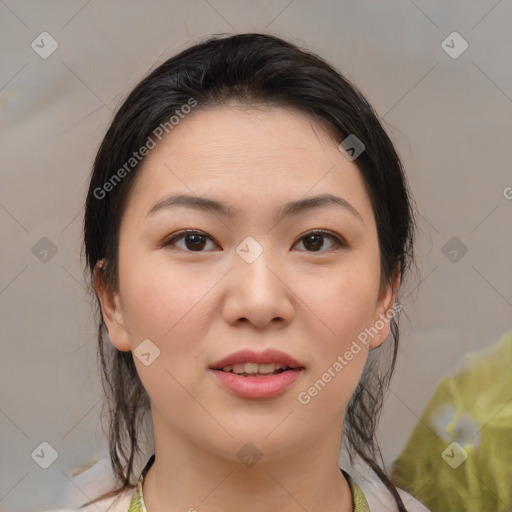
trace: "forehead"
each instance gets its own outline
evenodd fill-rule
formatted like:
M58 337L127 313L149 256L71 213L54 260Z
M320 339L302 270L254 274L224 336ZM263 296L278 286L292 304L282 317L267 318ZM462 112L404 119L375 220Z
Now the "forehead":
M274 168L287 167L287 163L306 158L310 161L320 158L319 164L332 157L333 149L337 157L336 146L324 128L316 121L297 110L278 107L250 107L238 105L230 105L199 110L183 120L162 142L152 157L159 158L174 156L185 162L201 161L203 166L208 164L212 168L219 163L231 164L235 163L240 165L240 170L254 170L250 164L265 161Z
M183 119L149 152L141 166L131 202L135 210L147 209L158 199L173 191L224 198L226 203L246 204L257 201L268 205L275 200L280 203L314 194L338 192L364 211L371 208L359 169L340 152L336 143L325 127L315 120L296 110L274 107L251 108L231 105L197 110Z

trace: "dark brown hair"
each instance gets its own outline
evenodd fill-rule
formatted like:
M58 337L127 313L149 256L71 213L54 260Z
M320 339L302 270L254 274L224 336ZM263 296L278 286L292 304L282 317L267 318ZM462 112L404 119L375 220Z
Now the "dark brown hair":
M93 294L94 267L99 260L104 260L101 276L112 291L118 291L118 252L120 223L140 162L133 162L130 169L126 165L137 151L152 139L159 128L193 99L196 111L204 106L215 107L234 101L247 105L264 105L296 109L318 120L339 144L350 135L357 137L366 147L354 162L360 171L372 204L378 232L382 284L389 283L397 269L402 279L413 260L414 217L403 167L393 145L374 111L360 91L321 57L274 36L250 33L235 35L216 35L183 51L157 67L136 86L119 108L102 142L95 159L85 206L84 227L84 245L87 262L86 273ZM104 322L99 301L96 295L98 327L98 354L109 419L109 448L112 467L118 487L82 506L116 495L136 486L135 462L141 453L140 446L144 420L150 408L149 398L138 376L131 351L123 352L103 341ZM372 468L393 496L400 511L407 511L394 484L386 473L375 433L385 393L395 366L399 337L397 317L391 320L391 337L376 352L389 343L390 359L384 365L381 358L369 357L359 383L348 404L345 416L344 433L351 462L355 453Z

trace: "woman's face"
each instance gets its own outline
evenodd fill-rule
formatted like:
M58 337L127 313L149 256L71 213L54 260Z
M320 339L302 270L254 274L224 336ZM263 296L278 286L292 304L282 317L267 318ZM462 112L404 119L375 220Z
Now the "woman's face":
M382 328L382 316L392 307L394 298L391 287L380 289L380 265L377 232L370 201L355 163L347 159L319 125L294 111L275 108L253 109L226 107L198 111L183 120L146 157L128 201L120 229L119 258L119 292L113 296L97 285L111 341L121 351L132 350L140 378L150 397L154 424L174 432L210 452L235 460L238 450L249 440L269 459L331 435L340 437L345 407L361 376L369 348L378 346L389 333L389 322ZM279 350L298 362L303 369L286 372L287 377L236 376L211 368L215 363L242 349L259 354L267 349ZM164 200L176 195L212 200L223 207L207 208ZM326 194L339 199L332 201L301 203ZM381 335L368 336L368 330L377 324ZM269 385L248 383L248 379L265 379ZM250 365L250 369L271 370ZM285 206L297 202L295 209Z

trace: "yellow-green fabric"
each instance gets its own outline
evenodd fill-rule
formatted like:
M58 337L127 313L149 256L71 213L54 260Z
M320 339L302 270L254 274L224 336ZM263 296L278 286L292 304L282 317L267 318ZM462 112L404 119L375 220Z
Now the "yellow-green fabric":
M344 471L343 472L350 486L352 492L353 502L353 512L371 512L367 501L361 489L351 477Z
M147 512L145 505L142 500L142 491L141 487L142 481L142 475L141 478L137 484L137 489L134 494L130 503L129 507L128 512Z
M512 332L504 335L489 349L481 353L466 355L455 374L441 380L403 450L393 465L392 473L397 485L411 494L433 512L459 511L472 512L492 511L497 512L512 510Z
M132 497L128 512L147 512L144 502L142 487L143 478L151 466L154 461L154 454L153 454L146 465L137 483L137 488ZM361 489L343 469L342 472L349 483L352 492L353 500L353 512L370 512L370 510L366 499Z

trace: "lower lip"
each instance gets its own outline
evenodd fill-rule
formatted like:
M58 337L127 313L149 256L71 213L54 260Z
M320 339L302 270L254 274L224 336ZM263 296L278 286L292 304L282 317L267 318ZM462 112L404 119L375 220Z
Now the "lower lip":
M300 376L302 369L297 369L289 370L273 375L258 377L246 377L229 372L210 369L225 388L232 393L241 397L254 399L261 398L270 398L279 395L292 385Z

